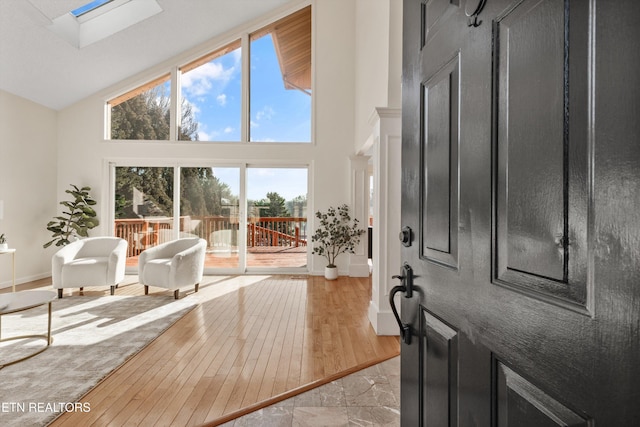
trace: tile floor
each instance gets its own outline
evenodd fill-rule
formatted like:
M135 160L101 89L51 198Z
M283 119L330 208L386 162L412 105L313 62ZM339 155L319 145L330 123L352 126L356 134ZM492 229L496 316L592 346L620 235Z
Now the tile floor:
M224 427L297 427L316 426L320 427L347 426L400 426L400 360L399 356L389 360L273 405L246 415L222 425Z

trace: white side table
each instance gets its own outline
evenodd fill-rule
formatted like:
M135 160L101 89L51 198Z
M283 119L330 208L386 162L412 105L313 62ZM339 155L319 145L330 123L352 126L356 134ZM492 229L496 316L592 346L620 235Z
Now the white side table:
M5 250L0 250L0 255L11 254L12 256L12 292L15 292L15 257L16 249L10 248Z

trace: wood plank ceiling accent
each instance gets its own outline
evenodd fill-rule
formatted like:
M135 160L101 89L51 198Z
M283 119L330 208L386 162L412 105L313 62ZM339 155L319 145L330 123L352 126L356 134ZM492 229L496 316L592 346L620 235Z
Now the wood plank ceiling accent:
M251 39L254 40L267 34L271 33L276 53L286 89L297 89L307 92L311 90L311 5L251 34Z

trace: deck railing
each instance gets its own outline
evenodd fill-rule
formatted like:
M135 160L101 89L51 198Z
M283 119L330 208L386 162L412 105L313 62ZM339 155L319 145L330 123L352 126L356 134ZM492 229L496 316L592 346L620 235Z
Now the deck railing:
M247 247L277 246L282 247L298 247L307 245L306 232L307 219L300 217L248 217L247 222ZM173 239L173 219L169 217L159 218L125 219L115 219L115 235L128 241L128 257L139 255L144 249ZM209 249L215 249L221 246L238 248L237 239L239 222L237 217L207 216L202 217L194 216L182 216L180 220L181 236L197 236L207 240Z

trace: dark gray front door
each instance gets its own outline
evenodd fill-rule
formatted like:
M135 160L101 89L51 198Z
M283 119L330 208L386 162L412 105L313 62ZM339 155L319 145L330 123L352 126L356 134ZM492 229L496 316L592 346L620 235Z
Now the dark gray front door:
M403 262L412 267L414 289L411 298L402 297L402 320L409 325L410 337L402 345L402 426L640 426L640 46L640 3L635 0L404 0L403 86L402 225L411 228L410 244L402 250Z

